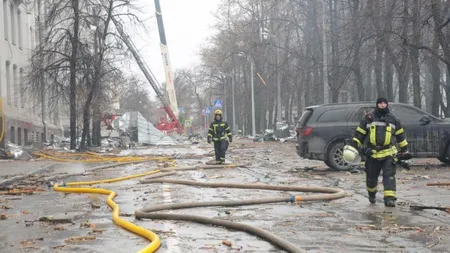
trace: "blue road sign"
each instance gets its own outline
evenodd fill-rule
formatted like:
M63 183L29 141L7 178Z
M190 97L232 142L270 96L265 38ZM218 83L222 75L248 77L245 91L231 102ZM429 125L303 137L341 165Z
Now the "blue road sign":
M212 112L212 108L211 107L207 107L206 109L205 107L205 112L206 114L210 114Z
M179 112L181 113L185 113L184 107L179 107Z
M222 100L216 100L218 99L214 100L214 107L218 108L222 108Z

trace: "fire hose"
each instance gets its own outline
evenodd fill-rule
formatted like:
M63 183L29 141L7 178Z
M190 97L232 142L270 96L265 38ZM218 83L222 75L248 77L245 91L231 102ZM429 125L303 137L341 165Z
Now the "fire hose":
M304 192L323 193L319 194L302 196L299 195L274 198L233 201L218 201L198 203L197 202L172 204L168 205L159 205L141 209L134 212L137 219L154 219L177 220L191 221L206 224L210 224L224 227L246 232L253 234L274 244L289 252L306 252L303 250L274 234L260 228L241 223L237 223L228 221L192 215L176 214L153 213L157 211L186 208L210 206L236 206L286 202L297 203L304 201L331 200L345 197L345 192L340 189L321 187L291 186L285 186L258 184L211 183L207 183L184 180L168 179L155 179L155 177L160 177L173 175L180 171L204 169L233 168L237 165L209 165L205 166L195 166L155 170L145 173L118 178L105 180L86 182L73 182L60 185L54 184L54 191L80 193L94 193L108 195L107 203L113 210L113 222L117 225L131 232L147 239L152 242L139 253L155 252L159 247L161 242L159 237L152 232L120 218L119 215L119 207L113 200L117 194L113 191L99 188L77 188L72 186L91 185L116 182L151 175L154 177L139 181L146 184L153 183L167 183L216 188L223 187L231 188L273 190L280 191L299 191ZM124 164L116 164L119 166Z

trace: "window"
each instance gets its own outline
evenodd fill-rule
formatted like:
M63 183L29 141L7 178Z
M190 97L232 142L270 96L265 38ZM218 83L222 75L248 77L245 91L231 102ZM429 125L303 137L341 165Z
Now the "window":
M11 41L14 46L16 42L15 39L16 30L15 25L15 16L14 5L12 2L10 5L10 12L11 28Z
M394 115L395 115L399 118L401 122L414 122L419 123L419 120L426 114L422 112L421 111L403 106L394 106L390 108L390 109Z
M368 113L373 113L374 109L373 105L372 107L363 107L359 109L357 113L353 116L352 121L353 122L359 122L364 118L365 112Z
M10 142L14 144L16 143L15 140L15 127L13 126L11 126L10 135Z
M25 147L27 145L29 145L28 142L28 129L24 129L24 143Z
M335 109L329 110L324 112L318 117L317 122L325 123L326 122L345 122L348 116L352 109L353 108L346 108L342 109Z
M3 0L3 14L4 32L4 36L5 40L8 40L9 38L9 31L8 14L8 7L7 0Z
M19 9L17 12L17 26L18 30L17 28L18 34L18 45L21 50L22 48L22 27L21 12Z
M10 105L11 105L11 79L10 66L10 62L8 61L6 61L6 78L7 94L7 104Z
M24 83L24 69L22 68L20 68L19 80L20 94L20 102L21 108L24 108L25 106L25 91L23 81Z
M18 90L18 86L17 69L17 65L14 64L13 67L13 98L14 106L18 107L18 97L19 95Z
M20 146L23 145L22 140L22 130L19 126L18 128L17 136L18 142L17 144Z

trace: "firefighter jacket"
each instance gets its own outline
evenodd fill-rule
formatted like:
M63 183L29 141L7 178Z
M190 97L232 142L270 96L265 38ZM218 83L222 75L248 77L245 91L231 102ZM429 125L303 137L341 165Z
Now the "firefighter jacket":
M228 123L221 120L214 120L211 124L209 128L208 135L208 137L211 137L213 141L227 140L229 136L230 138L232 135L230 128L228 125Z
M394 139L402 151L406 151L408 143L405 138L404 130L398 118L391 113L383 114L373 113L372 119L363 118L356 130L355 136L353 139L359 147L367 140L367 147L371 149L371 157L377 159L382 159L389 156L393 156L397 153L397 149L395 145Z

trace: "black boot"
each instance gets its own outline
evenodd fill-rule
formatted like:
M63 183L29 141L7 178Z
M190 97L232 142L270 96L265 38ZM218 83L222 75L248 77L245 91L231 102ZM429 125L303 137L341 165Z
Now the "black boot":
M396 206L395 201L394 199L389 199L391 198L385 200L385 206L388 207L394 207Z
M369 192L369 199L370 203L375 204L376 202L376 193Z

